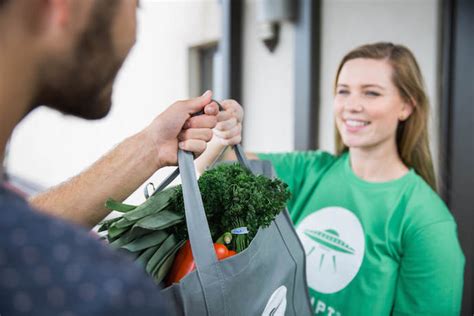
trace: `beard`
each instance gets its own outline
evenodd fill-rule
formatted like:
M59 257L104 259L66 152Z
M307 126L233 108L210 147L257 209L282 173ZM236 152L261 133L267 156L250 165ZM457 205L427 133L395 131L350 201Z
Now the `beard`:
M115 9L118 2L114 0L102 0L95 2L88 25L77 41L72 54L63 58L52 58L41 65L38 81L40 82L38 93L32 108L42 105L55 109L63 113L87 119L99 119L105 117L110 112L113 84L116 76L124 60L118 57L114 49L111 32Z

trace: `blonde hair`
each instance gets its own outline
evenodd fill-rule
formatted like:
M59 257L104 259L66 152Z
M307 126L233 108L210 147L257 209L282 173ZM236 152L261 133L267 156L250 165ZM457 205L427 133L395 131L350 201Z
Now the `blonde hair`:
M432 158L429 147L428 127L429 107L429 101L426 94L424 86L424 81L418 64L414 56L409 49L404 46L381 42L379 43L364 45L356 48L345 55L339 65L336 75L334 90L335 92L340 73L342 68L346 62L353 59L362 58L381 60L386 60L392 66L393 70L392 80L404 101L413 105L413 111L409 118L402 122L399 122L396 139L398 152L404 164L413 169L436 191L436 179L433 166ZM349 149L344 144L340 134L336 127L336 152L338 156Z

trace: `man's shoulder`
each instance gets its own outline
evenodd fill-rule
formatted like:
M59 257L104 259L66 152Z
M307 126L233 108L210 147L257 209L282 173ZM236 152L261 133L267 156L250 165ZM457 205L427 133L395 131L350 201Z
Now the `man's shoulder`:
M27 202L11 193L3 192L0 196L0 227L3 236L0 241L0 310L13 315L22 312L33 312L39 315L67 313L97 315L111 314L124 315L131 313L147 314L164 312L164 304L159 294L159 289L143 271L128 258L112 251L93 237L85 230L40 213L30 208Z

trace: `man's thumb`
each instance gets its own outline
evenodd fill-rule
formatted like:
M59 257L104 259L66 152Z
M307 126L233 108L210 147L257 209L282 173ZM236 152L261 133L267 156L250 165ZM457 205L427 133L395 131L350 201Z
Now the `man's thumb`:
M203 108L211 102L212 96L212 92L211 90L207 90L204 94L198 97L191 99L190 100L186 102L187 108L187 110L189 114L193 114L203 110Z

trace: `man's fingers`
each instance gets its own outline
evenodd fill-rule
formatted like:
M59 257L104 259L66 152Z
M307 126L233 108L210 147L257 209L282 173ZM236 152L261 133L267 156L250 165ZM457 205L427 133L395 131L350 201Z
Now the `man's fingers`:
M194 128L211 128L211 129L215 127L217 123L217 119L216 116L203 114L204 115L195 116L188 119L184 126L185 129Z
M190 140L183 141L179 143L179 148L186 151L192 152L197 156L201 154L206 149L207 143L206 141L198 140L194 139L190 139Z
M208 115L218 115L219 113L219 107L216 102L211 102L211 103L205 106L204 109L204 113Z
M207 128L195 128L191 129L183 130L178 136L178 140L180 141L184 141L192 139L195 139L204 141L208 142L212 139L213 135L213 131L211 129Z

